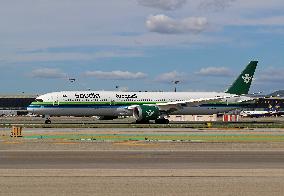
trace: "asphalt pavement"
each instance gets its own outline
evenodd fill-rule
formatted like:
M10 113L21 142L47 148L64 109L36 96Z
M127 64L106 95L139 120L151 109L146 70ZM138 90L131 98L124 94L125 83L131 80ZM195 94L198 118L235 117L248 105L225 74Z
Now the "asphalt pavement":
M35 151L0 151L0 169L284 169L284 151L269 151L265 152L261 151L200 151L198 152L190 151L118 151Z

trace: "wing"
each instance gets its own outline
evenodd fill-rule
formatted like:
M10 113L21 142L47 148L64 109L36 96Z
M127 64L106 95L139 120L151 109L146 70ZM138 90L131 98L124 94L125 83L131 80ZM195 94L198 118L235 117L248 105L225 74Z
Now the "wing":
M222 101L222 100L234 97L240 97L237 95L234 95L230 96L221 96L209 98L190 99L189 100L181 101L169 102L165 103L149 104L145 104L148 105L156 106L162 111L174 111L182 109L184 107L198 106L209 102L216 101Z

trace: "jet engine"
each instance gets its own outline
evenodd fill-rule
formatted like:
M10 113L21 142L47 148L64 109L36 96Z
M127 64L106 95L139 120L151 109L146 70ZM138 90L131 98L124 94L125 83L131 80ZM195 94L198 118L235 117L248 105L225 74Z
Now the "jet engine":
M160 114L159 108L155 106L140 105L140 106L135 107L133 111L133 115L137 122L146 122L150 120L155 120L159 118Z

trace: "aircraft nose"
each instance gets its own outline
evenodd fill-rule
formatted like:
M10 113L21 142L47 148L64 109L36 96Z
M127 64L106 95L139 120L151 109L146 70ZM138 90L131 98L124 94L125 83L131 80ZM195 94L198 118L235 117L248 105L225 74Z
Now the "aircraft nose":
M28 105L27 110L29 113L34 113L34 107L33 109L30 105L29 107Z

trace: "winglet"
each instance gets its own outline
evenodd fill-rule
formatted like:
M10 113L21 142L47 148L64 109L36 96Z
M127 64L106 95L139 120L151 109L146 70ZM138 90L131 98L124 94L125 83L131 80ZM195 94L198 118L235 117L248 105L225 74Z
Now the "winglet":
M258 62L259 61L251 61L243 71L234 82L226 92L227 93L233 94L240 95L248 94L250 88L254 75Z

